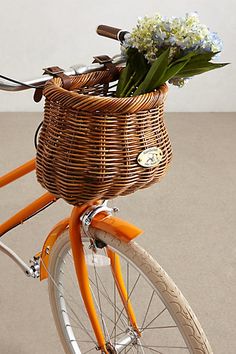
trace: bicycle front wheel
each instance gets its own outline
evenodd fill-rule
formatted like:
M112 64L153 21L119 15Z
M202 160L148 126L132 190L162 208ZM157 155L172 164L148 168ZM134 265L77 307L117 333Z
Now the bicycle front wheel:
M96 253L92 250L90 241L87 237L83 238L84 250L89 273L90 287L110 353L124 353L195 354L208 354L213 353L206 337L196 317L183 296L171 279L156 261L142 248L135 242L125 243L102 231L93 229L91 231L96 239L102 241L107 247L97 248ZM74 267L68 230L58 238L51 251L48 271L49 275L48 279L49 295L52 311L58 332L65 352L69 354L75 354L98 353L99 349L93 332L81 297ZM123 274L129 298L132 304L141 336L137 336L131 325L116 287L110 267L110 260L106 253L108 248L115 252L119 255Z

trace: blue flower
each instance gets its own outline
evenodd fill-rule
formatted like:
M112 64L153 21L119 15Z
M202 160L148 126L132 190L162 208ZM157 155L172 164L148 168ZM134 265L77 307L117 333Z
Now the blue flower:
M196 51L200 53L207 52L219 52L222 48L222 43L217 33L211 32L205 25L200 23L197 12L192 13L188 13L183 17L163 17L159 14L157 14L153 17L149 17L139 18L138 23L131 33L129 41L129 45L137 49L152 63L157 58L160 49L169 47L173 48L170 54L173 58L174 52L174 47L176 52L182 51L183 55L191 51Z

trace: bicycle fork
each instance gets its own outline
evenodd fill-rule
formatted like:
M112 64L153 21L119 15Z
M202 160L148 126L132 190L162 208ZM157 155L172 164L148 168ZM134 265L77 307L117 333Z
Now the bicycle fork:
M129 320L131 326L131 330L127 332L126 336L113 346L111 343L107 343L98 318L89 283L89 278L88 273L81 235L81 216L83 212L80 207L74 207L70 219L69 228L72 251L76 273L82 297L95 335L97 340L98 345L97 349L106 354L113 353L119 353L127 346L132 343L136 342L141 335L137 325L134 311L126 289L125 283L123 279L119 257L115 252L107 248L107 255L109 258L112 272L118 292L120 296ZM98 206L97 211L102 214L100 209L100 212Z

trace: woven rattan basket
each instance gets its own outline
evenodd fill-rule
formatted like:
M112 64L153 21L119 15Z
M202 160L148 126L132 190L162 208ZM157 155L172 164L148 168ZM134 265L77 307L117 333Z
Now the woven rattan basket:
M61 197L69 203L75 205L80 205L88 201L96 199L108 199L129 194L139 189L145 188L159 181L164 175L169 165L172 154L171 145L163 119L163 107L167 89L166 84L154 92L134 97L120 98L114 97L115 83L116 78L108 71L100 71L70 78L71 84L69 90L63 89L61 78L55 78L49 81L43 91L46 98L44 120L39 139L36 163L37 178L41 185L57 197Z

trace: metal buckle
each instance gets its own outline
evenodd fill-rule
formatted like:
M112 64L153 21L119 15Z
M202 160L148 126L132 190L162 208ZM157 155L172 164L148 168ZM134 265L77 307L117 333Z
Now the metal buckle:
M94 62L101 64L111 63L112 62L112 58L108 57L110 56L105 55L102 55L98 56L94 56L93 59L94 57Z
M42 69L44 70L44 74L48 74L53 76L56 75L63 73L64 73L64 70L58 67L51 67L47 68Z

